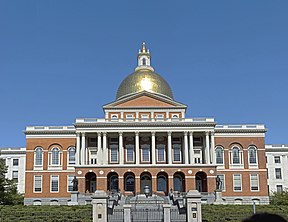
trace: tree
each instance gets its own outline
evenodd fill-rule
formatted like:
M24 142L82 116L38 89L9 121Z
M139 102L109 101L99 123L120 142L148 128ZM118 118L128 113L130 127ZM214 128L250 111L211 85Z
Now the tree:
M9 205L22 204L23 202L23 196L19 194L17 190L17 186L13 180L10 180L5 177L5 175L7 172L7 166L5 165L5 161L4 159L0 159L0 204L3 205Z
M288 190L285 190L281 192L273 192L273 194L271 196L271 204L276 205L288 205Z

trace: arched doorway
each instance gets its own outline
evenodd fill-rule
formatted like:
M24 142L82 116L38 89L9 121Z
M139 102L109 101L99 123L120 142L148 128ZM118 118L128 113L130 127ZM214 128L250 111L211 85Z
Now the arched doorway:
M157 179L157 191L161 191L165 193L167 196L168 192L168 175L166 173L162 172L160 172L159 174L158 172Z
M185 176L184 174L180 172L176 172L173 177L173 183L174 191L185 192Z
M144 172L146 173L142 173L140 177L140 192L143 193L144 193L144 188L147 184L149 186L151 193L152 191L152 177L150 173Z
M207 192L207 174L204 172L197 172L195 177L196 181L196 190L198 190L200 192Z
M107 190L111 191L112 192L118 192L119 190L119 185L118 174L114 172L112 172L108 174L107 177Z
M133 192L134 194L135 190L135 177L134 173L128 172L129 173L125 173L124 176L124 190L126 191Z
M93 172L88 172L87 174L86 172L85 179L85 192L88 193L86 192L90 193L94 193L96 189L96 174Z

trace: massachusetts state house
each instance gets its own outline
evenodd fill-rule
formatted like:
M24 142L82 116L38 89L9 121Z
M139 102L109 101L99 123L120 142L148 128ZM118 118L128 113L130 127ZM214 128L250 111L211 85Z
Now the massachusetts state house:
M116 100L103 106L104 118L77 118L73 126L28 126L25 131L26 137L26 167L25 204L67 204L70 200L73 187L72 181L75 175L78 180L79 202L83 204L91 202L91 195L95 190L118 191L126 195L133 195L143 192L144 186L148 185L153 193L164 195L171 191L185 192L189 190L197 190L201 192L203 201L213 202L217 174L221 179L221 185L223 201L227 203L249 203L256 201L261 204L268 204L268 195L264 140L266 130L264 125L251 124L247 125L218 125L213 118L200 118L186 117L187 105L174 100L173 93L170 86L162 76L156 73L151 65L151 56L144 43L137 56L138 64L134 72L126 77L119 86L116 95Z

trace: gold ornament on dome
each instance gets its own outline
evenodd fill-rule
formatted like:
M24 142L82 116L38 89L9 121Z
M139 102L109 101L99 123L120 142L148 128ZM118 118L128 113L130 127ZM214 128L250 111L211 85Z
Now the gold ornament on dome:
M120 85L118 89L116 99L120 99L130 95L136 93L143 91L147 91L149 92L158 94L163 96L169 99L173 99L173 94L171 89L165 79L164 79L158 74L147 69L141 69L131 74L124 79Z

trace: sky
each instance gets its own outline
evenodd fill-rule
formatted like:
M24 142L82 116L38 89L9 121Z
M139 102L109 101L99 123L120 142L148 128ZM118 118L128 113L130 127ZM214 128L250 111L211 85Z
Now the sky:
M10 147L25 146L25 136L23 132L26 126L72 125L76 118L87 117L104 118L102 105L114 101L117 89L123 79L135 69L137 62L137 52L144 40L152 55L152 65L157 73L166 79L173 91L175 100L188 105L186 117L214 117L218 124L263 124L267 127L266 144L288 144L288 105L287 101L288 71L288 0L243 0L239 1L223 0L183 0L179 1L159 0L134 1L130 0L85 1L63 0L26 0L2 1L0 6L0 147Z

